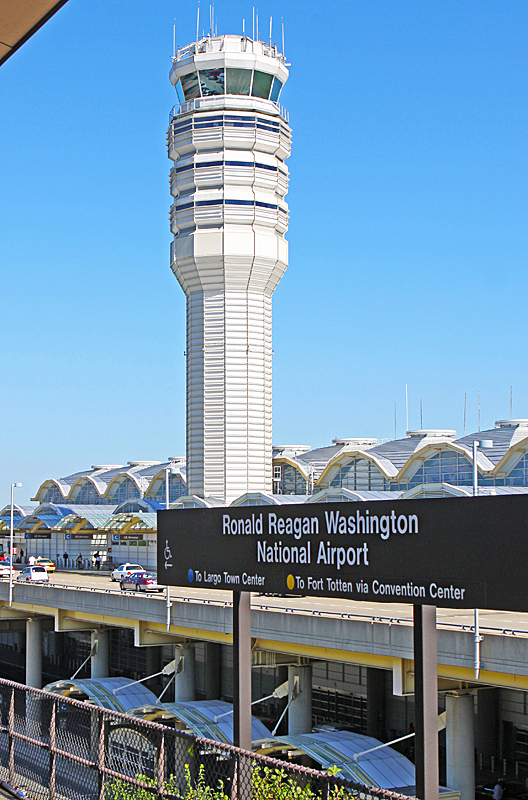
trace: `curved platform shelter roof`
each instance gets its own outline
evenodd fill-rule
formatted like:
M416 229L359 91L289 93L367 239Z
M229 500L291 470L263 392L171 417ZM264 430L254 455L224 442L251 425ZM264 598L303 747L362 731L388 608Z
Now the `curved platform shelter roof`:
M265 750L267 754L278 754L277 742L281 742L284 750L294 748L307 755L319 764L324 771L336 765L341 776L375 788L389 789L401 791L410 789L415 783L415 771L413 763L402 754L387 746L354 759L357 754L379 746L383 743L372 737L346 731L322 731L315 733L278 737L273 743L273 749Z
M153 721L173 719L179 728L190 732L198 736L233 745L233 704L218 700L199 701L156 703L152 705L144 705L130 710L130 714ZM252 716L252 742L270 738L270 732L258 718Z
M158 702L156 697L151 691L141 684L128 685L132 683L130 678L114 677L112 678L64 680L51 683L45 686L43 690L63 696L85 701L104 708L124 713L128 712L139 705L153 705Z

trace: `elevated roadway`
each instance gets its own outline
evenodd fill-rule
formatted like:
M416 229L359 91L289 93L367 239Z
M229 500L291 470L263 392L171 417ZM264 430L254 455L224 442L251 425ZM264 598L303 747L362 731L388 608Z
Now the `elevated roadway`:
M231 644L231 592L173 587L171 591L170 628L167 632L165 595L125 592L105 574L90 572L58 572L53 574L49 585L15 583L13 606L9 609L7 580L0 581L0 630L17 630L29 618L40 618L49 629L57 631L96 630L114 626L133 629L137 647L198 640ZM341 662L392 670L394 694L407 694L413 692L412 606L394 603L376 603L308 597L275 597L252 594L253 663L268 666L305 659ZM480 611L480 631L484 638L481 646L479 679L474 678L475 658L473 609L463 610L438 609L438 672L441 688L480 684L528 690L528 614L487 611Z

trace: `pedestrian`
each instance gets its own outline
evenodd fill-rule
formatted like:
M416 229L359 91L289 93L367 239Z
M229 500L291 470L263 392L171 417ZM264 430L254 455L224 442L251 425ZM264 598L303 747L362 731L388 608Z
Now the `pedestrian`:
M64 563L64 567L67 568L68 568L68 559L69 557L67 552L65 551L63 555Z
M101 562L101 556L98 550L95 555L95 559L96 567L97 570L100 570Z
M82 569L83 567L83 558L81 553L80 552L77 558L77 565L78 569Z
M28 562L29 566L33 566L36 564L36 560L35 556L31 555L28 560Z
M493 794L493 799L496 800L502 800L504 791L502 779L498 778L496 783L494 787Z

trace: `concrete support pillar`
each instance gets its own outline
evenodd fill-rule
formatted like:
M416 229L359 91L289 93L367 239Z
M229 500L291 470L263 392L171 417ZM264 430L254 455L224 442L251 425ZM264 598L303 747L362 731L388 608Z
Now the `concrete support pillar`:
M221 669L222 659L221 644L213 642L209 642L204 644L204 676L205 694L207 700L219 699L221 696Z
M175 646L176 675L175 673L175 701L180 702L193 701L195 698L195 650L194 645Z
M386 717L386 671L374 668L367 668L367 735L385 741Z
M36 688L42 688L42 621L39 619L27 619L26 624L26 685Z
M460 791L461 800L474 800L475 796L474 707L474 700L472 694L446 694L446 780L448 788Z
M312 729L312 668L310 664L307 666L288 666L288 700L290 700L295 693L296 695L289 706L288 713L288 734L293 735L306 733L310 733Z
M110 667L110 648L109 646L110 634L108 630L92 631L91 638L91 643L93 654L91 658L91 679L109 677Z

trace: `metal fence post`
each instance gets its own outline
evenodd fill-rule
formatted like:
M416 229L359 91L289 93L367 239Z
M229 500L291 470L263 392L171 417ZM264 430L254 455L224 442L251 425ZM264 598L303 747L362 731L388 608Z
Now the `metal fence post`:
M157 786L158 796L159 800L163 800L163 792L165 776L165 734L166 733L162 732L159 753L158 757L157 772Z
M14 738L15 696L15 690L12 686L10 696L10 702L8 720L8 757L9 779L12 786L15 780L14 759Z
M49 800L55 800L56 776L56 755L55 751L56 747L56 720L57 700L53 700L50 723L50 737L49 760Z
M97 764L98 770L98 794L99 800L104 800L105 790L105 774L104 770L105 764L105 736L106 730L104 710L100 709L97 717L98 739Z

